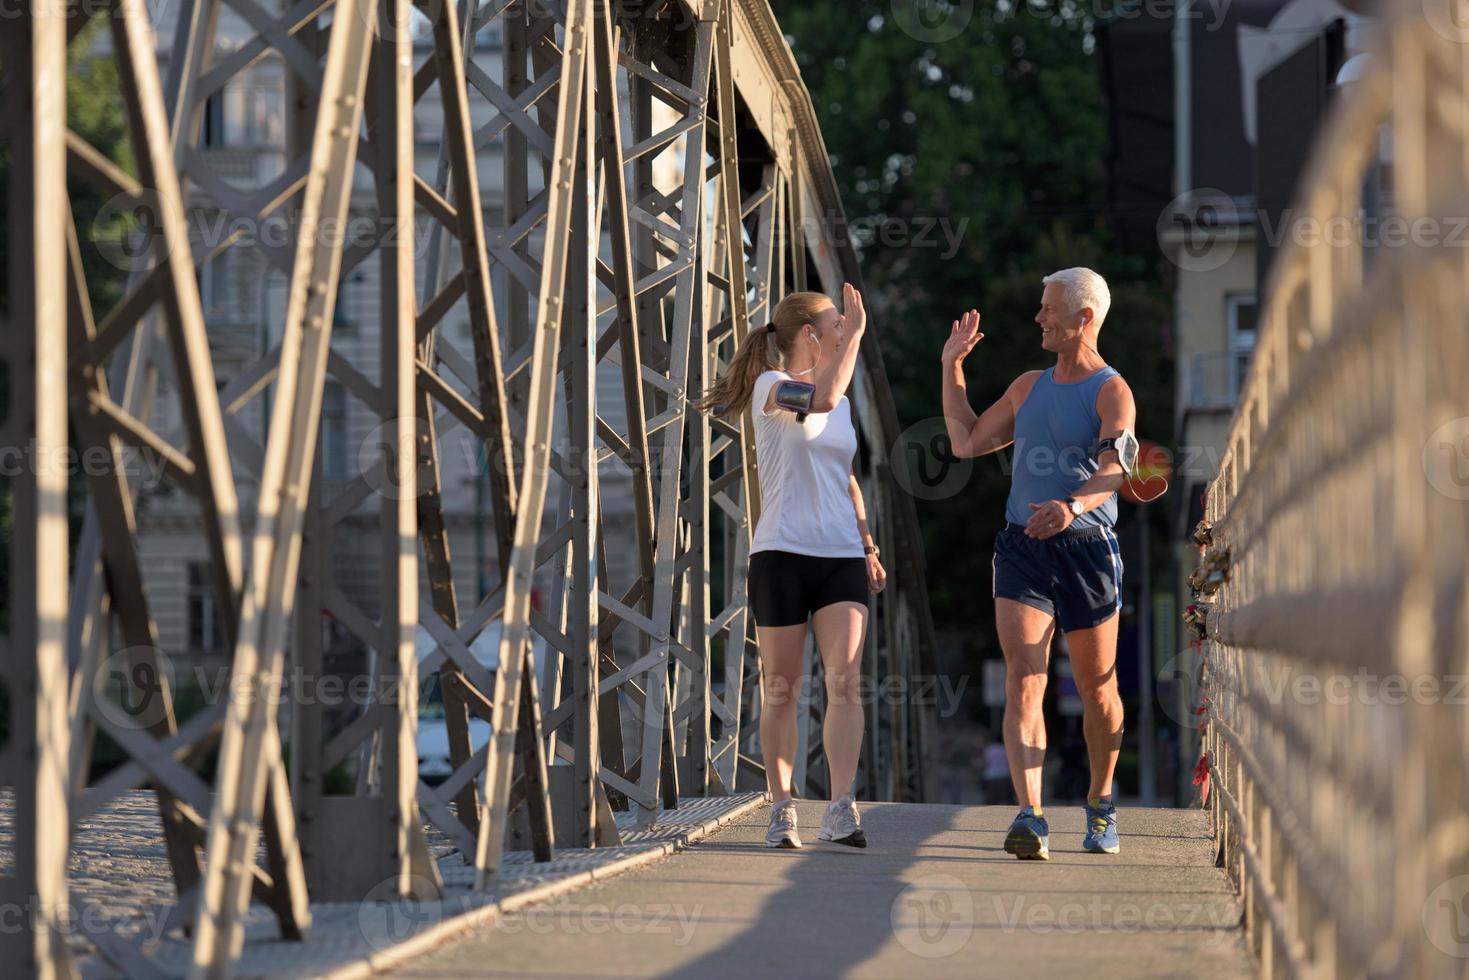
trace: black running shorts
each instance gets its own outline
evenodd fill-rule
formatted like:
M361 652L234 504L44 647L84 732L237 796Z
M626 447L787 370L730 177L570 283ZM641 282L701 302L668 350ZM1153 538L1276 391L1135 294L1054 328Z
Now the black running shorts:
M751 555L748 582L751 607L757 626L772 627L804 624L814 610L840 602L853 602L866 606L870 595L866 559L857 557L818 557L782 551L764 550Z

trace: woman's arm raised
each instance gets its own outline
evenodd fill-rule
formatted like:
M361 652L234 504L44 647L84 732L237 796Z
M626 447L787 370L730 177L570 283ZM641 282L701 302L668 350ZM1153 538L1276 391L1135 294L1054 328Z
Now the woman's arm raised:
M811 407L811 412L824 413L833 411L850 384L854 371L860 343L866 327L866 315L859 292L849 283L845 283L843 290L843 307L845 322L845 338L840 355L818 370L813 380L815 390Z

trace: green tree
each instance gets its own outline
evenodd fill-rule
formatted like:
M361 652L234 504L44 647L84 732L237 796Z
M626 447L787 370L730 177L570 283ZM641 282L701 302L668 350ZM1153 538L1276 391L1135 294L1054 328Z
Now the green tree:
M1152 259L1122 254L1107 227L1103 178L1105 130L1090 20L1069 4L937 3L918 0L773 0L774 10L792 45L817 111L863 269L877 342L882 345L901 422L908 426L941 416L939 352L954 319L971 306L981 310L986 338L965 365L974 410L983 411L1023 370L1048 366L1054 359L1041 349L1035 323L1043 275L1067 266L1088 265L1108 278L1114 302L1098 344L1105 358L1126 376L1138 399L1140 433L1167 443L1171 438L1172 370L1168 339L1169 303ZM974 462L972 474L958 493L946 499L917 501L928 561L928 583L940 628L971 626L978 612L988 624L991 543L1001 524L1009 479L1006 460L990 456ZM988 628L974 631L975 650L983 655L998 654ZM920 234L933 221L941 233Z

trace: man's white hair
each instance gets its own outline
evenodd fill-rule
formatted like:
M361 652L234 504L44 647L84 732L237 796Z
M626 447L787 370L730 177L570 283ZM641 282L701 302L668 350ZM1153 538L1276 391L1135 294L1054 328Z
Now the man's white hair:
M1099 327L1104 320L1110 307L1110 291L1104 278L1089 268L1073 267L1052 273L1042 279L1043 284L1057 283L1062 286L1066 301L1073 313L1079 312L1082 307L1089 307L1093 312L1093 323Z

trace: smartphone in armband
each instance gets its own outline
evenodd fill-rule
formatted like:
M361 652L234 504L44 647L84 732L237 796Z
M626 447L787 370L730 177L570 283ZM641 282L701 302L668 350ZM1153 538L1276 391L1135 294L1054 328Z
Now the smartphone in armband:
M1117 451L1120 465L1126 475L1132 475L1136 463L1139 451L1139 442L1131 430L1123 429L1119 436L1100 440L1094 459L1109 449Z
M777 407L796 413L796 422L803 423L807 414L809 414L814 397L815 385L810 383L792 380L782 380L775 387L774 398Z

